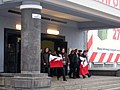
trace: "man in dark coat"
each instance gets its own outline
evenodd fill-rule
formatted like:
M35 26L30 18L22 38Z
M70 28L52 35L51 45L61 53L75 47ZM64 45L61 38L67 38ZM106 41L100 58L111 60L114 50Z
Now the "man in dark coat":
M80 57L82 54L82 50L78 50L78 64L76 73L76 77L79 78L80 78L80 72L79 74L80 68L80 66L81 62Z
M76 73L78 65L78 55L77 54L78 50L76 48L75 50L72 61L73 63L73 78L76 79Z
M72 77L71 75L73 74L73 62L72 58L73 60L74 51L73 49L69 55L68 56L70 65L69 63L70 70L69 73L69 78L73 78Z

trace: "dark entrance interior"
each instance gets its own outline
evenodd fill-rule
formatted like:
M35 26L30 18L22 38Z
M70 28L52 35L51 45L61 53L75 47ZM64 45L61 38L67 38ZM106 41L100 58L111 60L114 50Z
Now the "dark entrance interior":
M20 56L20 52L21 48L20 50L21 44L20 35L20 31L17 31L9 29L5 29L4 38L4 72L7 73L15 73L20 72L20 61L21 63L20 59L21 61Z
M41 46L42 50L47 47L51 49L53 52L53 50L57 51L63 49L61 48L65 48L65 49L67 53L67 42L65 42L65 36L59 36L46 34L42 34L42 45Z
M21 32L17 30L9 29L5 29L4 36L5 40L4 38L4 72L7 73L20 73L21 69L21 62L20 64L21 60L20 62L21 58L20 60L21 56ZM41 40L42 40L41 47L43 49L46 47L50 48L52 51L54 50L58 51L56 50L62 50L60 49L65 48L65 49L67 53L67 42L65 42L65 36L60 36L45 34L42 33L41 36L42 37Z

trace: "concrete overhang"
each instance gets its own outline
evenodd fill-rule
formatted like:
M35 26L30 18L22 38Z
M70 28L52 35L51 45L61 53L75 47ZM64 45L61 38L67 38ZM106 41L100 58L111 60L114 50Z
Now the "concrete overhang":
M51 16L55 16L56 17L61 15L65 15L65 14L73 17L74 18L70 20L77 22L78 28L86 30L87 29L92 29L109 28L119 28L120 26L120 10L118 9L116 9L112 7L105 5L94 0L38 0L36 1L40 1L43 8L44 9L48 10L46 11L51 11L49 10L56 12L60 12L58 13L54 13L54 15L53 14L45 13L45 14L49 14ZM10 0L7 2L3 2L5 3L0 5L0 9L11 8L16 8L16 7L18 8L21 4L22 0ZM84 19L82 21L78 20L77 20L79 17ZM64 14L56 15L60 13L64 13ZM74 17L78 17L76 19L75 21ZM61 18L63 17L59 17L57 18ZM68 19L70 18L65 18ZM44 11L42 12L44 13ZM63 19L65 19L64 17Z
M120 27L120 10L106 5L101 3L94 0L44 0L48 3L54 5L50 7L52 8L51 9L56 10L58 11L67 13L73 15L85 18L90 19L93 21L93 24L90 24L91 27L91 25L95 24L96 21L97 23L96 22L97 25L100 21L100 24L95 26L98 26L94 28L102 28L101 26L103 26L103 28L108 28ZM85 25L85 22L81 23L80 21L80 25L90 26L88 24L88 21L86 25ZM54 6L60 7L59 8L58 10L58 8L54 8ZM50 8L49 5L46 7L45 8L49 7ZM92 27L91 28L91 29L95 27L94 26ZM83 29L82 28L83 26L79 28ZM85 30L85 27L84 28Z

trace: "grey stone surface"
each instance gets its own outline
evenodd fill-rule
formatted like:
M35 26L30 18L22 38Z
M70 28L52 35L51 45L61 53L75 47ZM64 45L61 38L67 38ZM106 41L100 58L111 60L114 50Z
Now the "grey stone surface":
M60 90L104 90L109 89L115 87L119 87L120 82L120 78L118 77L104 76L93 76L90 78L82 79L84 78L76 79L68 79L68 81L67 82L59 81L52 81L51 90L59 90L60 87Z
M42 76L38 77L34 76L36 77L32 76L34 77L28 77L19 76L15 77L12 79L12 87L16 89L28 90L26 89L30 90L28 89L33 90L41 90L42 87L42 89L45 88L47 90L47 88L48 90L51 85L51 78L47 77L42 77L44 76L40 77Z
M36 19L32 18L32 15L33 13L38 14L40 15L40 13L41 15L40 10L34 9L23 9L22 12L22 23L21 38L21 69L23 73L40 73L40 57L41 41L41 19Z
M4 77L0 77L0 86L4 86L5 84Z
M119 88L120 86L119 87L120 83L120 77L102 76L92 76L91 78L81 79L83 78L77 79L67 79L67 81L58 80L54 79L54 76L52 79L52 84L50 82L48 86L48 83L43 83L44 81L48 80L48 82L49 82L51 78L46 78L45 76L43 80L43 77L39 76L41 77L36 77L37 75L36 76L28 75L31 77L22 77L24 76L23 74L20 78L20 75L19 77L15 77L11 78L13 77L9 78L15 82L12 82L9 87L5 87L6 85L3 87L4 86L0 86L0 90L100 90L98 89L106 90L106 89L110 90L114 90L116 88ZM49 88L47 87L51 84L51 88ZM35 84L36 80L38 80L37 83L37 85ZM8 79L5 77L4 77L4 78ZM1 79L4 80L6 79ZM43 86L44 88L41 87ZM28 88L31 87L33 88ZM39 80L39 84L38 82ZM118 90L120 89L116 89ZM42 81L42 84L41 82ZM21 83L22 81L22 84ZM31 85L28 85L29 84ZM22 89L21 87L22 86ZM15 88L12 88L13 87ZM112 88L114 89L111 89Z

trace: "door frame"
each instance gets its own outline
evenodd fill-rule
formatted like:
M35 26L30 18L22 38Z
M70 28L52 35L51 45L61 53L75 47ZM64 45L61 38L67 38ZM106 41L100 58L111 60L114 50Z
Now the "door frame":
M7 45L8 43L7 44L8 38L7 40L8 36L8 35L13 34L15 34L19 36L21 32L17 30L14 29L4 28L4 72L7 72L7 66L6 68L7 58L6 57L8 56L7 51Z
M54 35L43 33L41 33L41 40L46 40L59 41L65 41L65 36L58 35Z

